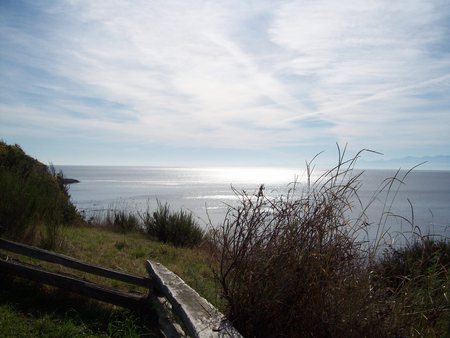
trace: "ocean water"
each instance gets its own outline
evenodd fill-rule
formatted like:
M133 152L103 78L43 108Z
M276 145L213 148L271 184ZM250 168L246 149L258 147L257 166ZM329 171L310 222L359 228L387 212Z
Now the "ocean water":
M262 183L265 187L265 194L270 197L286 194L288 184L297 180L299 189L307 182L305 171L289 168L173 168L151 167L87 166L58 166L64 173L66 177L77 179L81 182L70 186L71 197L77 208L89 215L99 214L108 209L125 209L134 211L155 210L158 200L163 203L167 202L173 210L182 208L193 212L199 223L205 226L210 223L218 224L223 221L229 205L235 205L239 201L233 189L251 194L256 192ZM381 223L392 232L407 232L412 230L410 224L400 217L387 217L387 211L413 221L416 226L415 230L427 234L450 235L450 171L427 171L415 170L408 174L402 183L397 182L391 190L390 195L383 194L373 197L386 178L394 176L396 172L389 170L365 170L361 176L362 184L358 192L363 205L371 204L366 211L369 223ZM360 214L361 210L356 203L351 217L355 218ZM312 178L316 177L322 173L317 171ZM400 172L398 177L402 178L405 172Z

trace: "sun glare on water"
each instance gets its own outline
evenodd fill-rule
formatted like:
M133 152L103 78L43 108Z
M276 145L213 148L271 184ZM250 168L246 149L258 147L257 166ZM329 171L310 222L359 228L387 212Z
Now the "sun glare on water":
M224 167L222 168L210 168L208 169L211 179L232 184L286 184L296 181L300 183L307 182L306 174L292 168L259 167Z

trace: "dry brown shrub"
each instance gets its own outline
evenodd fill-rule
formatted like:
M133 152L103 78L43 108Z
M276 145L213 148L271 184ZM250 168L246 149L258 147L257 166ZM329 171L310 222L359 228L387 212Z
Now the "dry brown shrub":
M359 174L353 173L354 165L360 153L349 160L344 160L345 150L340 155L338 165L312 181L312 164L307 162L308 184L302 188L294 183L287 194L274 199L268 198L262 193L248 194L235 191L240 200L239 206L231 206L223 223L212 232L212 242L215 246L213 267L216 278L229 307L228 314L238 329L247 337L346 337L379 336L383 329L380 321L383 316L376 315L376 303L372 300L369 277L366 267L370 254L356 238L355 232L365 230L364 217L358 218L353 224L349 224L348 216L353 203L358 202Z

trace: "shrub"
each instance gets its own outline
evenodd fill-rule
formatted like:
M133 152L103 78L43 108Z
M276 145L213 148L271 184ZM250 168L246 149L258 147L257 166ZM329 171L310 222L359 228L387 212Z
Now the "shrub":
M381 260L376 265L377 272L382 275L389 284L393 287L398 287L402 282L402 276L418 276L426 274L437 267L443 267L450 270L450 242L444 239L437 240L427 236L415 238L412 242L409 242L403 247L398 248L390 247L386 249Z
M192 214L183 210L176 212L171 212L168 204L161 204L159 200L158 203L157 210L152 214L148 211L141 215L145 231L151 236L163 242L168 242L176 246L193 247L201 243L204 236L204 232L200 226L196 222Z
M235 192L240 200L237 206L230 206L225 221L211 232L212 269L221 292L228 305L227 314L242 335L250 337L318 337L443 336L449 328L449 302L445 292L449 286L448 260L448 244L424 241L403 250L390 252L380 263L377 252L381 239L377 237L372 245L364 242L368 224L364 213L353 221L349 219L351 209L359 202L360 173L355 175L353 169L359 154L348 160L344 159L345 150L339 157L338 165L312 181L311 164L307 164L307 183L301 190L297 183L292 184L286 196L271 198L264 196L262 188L254 194ZM389 194L395 182L402 183L395 175L383 183ZM385 233L382 227L377 233Z
M159 200L157 202L157 210L151 214L148 209L144 214L140 215L144 225L144 230L151 236L163 242L169 242L169 231L171 214L169 206L166 202L163 206Z
M67 189L62 183L63 174L53 175L45 165L26 155L18 145L12 146L0 141L0 234L16 240L31 242L37 239L39 230L42 224L44 231L41 235L41 245L50 248L56 246L60 225L74 222L79 217L75 208L70 201Z
M297 184L293 185L287 196L270 199L260 193L252 195L236 192L240 201L238 206L230 208L222 225L213 231L212 241L216 249L213 267L216 278L228 303L228 315L243 335L248 337L359 336L364 332L377 330L377 323L363 311L353 311L356 306L360 309L368 308L368 283L364 273L363 254L359 251L360 245L353 237L354 228L349 227L346 215L356 194L359 176L350 176L354 160L341 163L301 191L297 191ZM349 166L341 171L346 162Z
M386 310L390 315L386 318L390 321L389 326L393 327L404 336L411 337L415 336L440 337L450 334L450 301L447 293L450 288L450 242L446 239L435 239L425 236L418 236L404 246L398 249L391 247L386 249L381 259L372 266L373 285L386 306Z
M108 210L106 218L106 225L111 227L118 231L123 233L127 233L131 231L139 230L140 226L138 217L132 213L121 210Z

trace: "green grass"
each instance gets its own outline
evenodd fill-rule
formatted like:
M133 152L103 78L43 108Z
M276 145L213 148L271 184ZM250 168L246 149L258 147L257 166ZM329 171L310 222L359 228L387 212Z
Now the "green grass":
M79 296L63 292L52 287L40 286L20 279L8 280L0 277L0 337L60 337L64 336L85 337L97 336L134 337L155 334L151 318L142 318L132 312ZM212 303L224 307L217 295L212 273L208 264L208 255L200 249L177 248L167 244L150 240L141 233L133 232L125 234L116 232L112 229L81 226L63 228L61 235L63 245L57 251L87 262L146 277L145 260L150 259L160 262L179 275L192 287ZM1 251L0 254L19 258L23 261L40 265L51 271L67 273L128 292L147 294L147 289L81 272L56 265Z
M150 337L157 337L156 324L154 319L149 315L138 316L127 310L121 309L74 295L49 287L43 286L17 278L13 279L0 278L1 289L0 294L0 336L7 337L138 337L144 334Z
M177 274L210 302L220 307L221 303L217 296L213 275L209 265L208 253L199 248L194 249L179 247L149 239L138 232L132 232L125 234L114 232L107 228L83 227L68 227L63 229L64 249L60 252L84 261L143 276L147 275L145 264L146 259L158 261ZM100 280L100 277L89 276L95 280ZM129 288L138 290L137 287L130 286Z
M345 215L360 186L359 175L351 175L357 157L344 161L344 150L337 166L314 182L298 197L291 191L288 196L271 201L263 195L240 194L241 205L230 209L223 224L209 233L208 240L201 241L204 235L190 214L183 211L172 213L167 205L160 204L155 212L136 215L116 210L107 217L106 227L60 226L78 217L59 174L49 171L44 165L25 155L18 145L8 146L0 142L0 235L52 248L59 252L90 263L146 277L145 260L150 259L161 263L184 279L191 287L234 320L235 327L251 336L314 337L344 336L349 337L450 337L450 243L448 237L439 241L420 236L403 248L387 250L380 258L377 243L367 248L355 240L357 231L365 231L368 224L362 216L351 228ZM155 336L155 318L150 314L138 314L49 287L6 276L0 274L0 337L122 337ZM145 295L149 290L32 259L20 257L22 261L39 265L51 271L75 275L86 280ZM400 181L397 175L385 181L389 193L394 182ZM20 256L0 251L0 256ZM311 172L307 164L308 178Z

